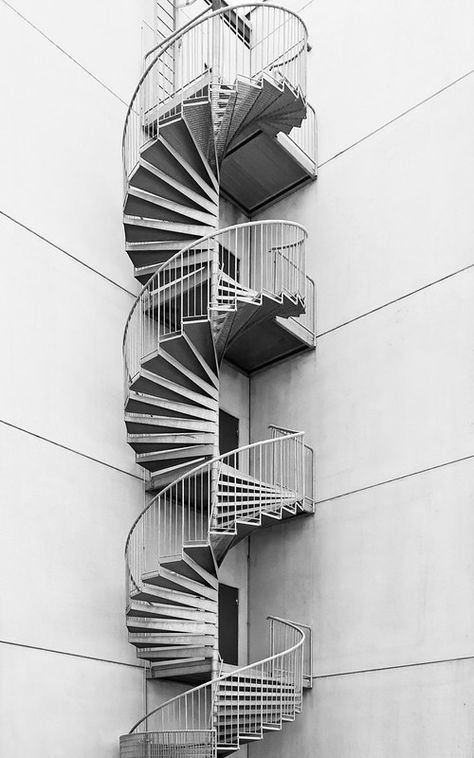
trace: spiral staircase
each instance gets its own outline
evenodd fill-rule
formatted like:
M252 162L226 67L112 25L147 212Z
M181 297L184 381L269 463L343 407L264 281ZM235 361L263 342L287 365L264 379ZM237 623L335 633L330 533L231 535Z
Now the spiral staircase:
M303 688L310 685L310 628L272 616L269 657L248 666L223 668L218 649L218 569L230 549L256 529L312 512L312 456L302 433L272 426L271 438L219 456L219 368L224 357L251 353L249 346L268 343L269 329L303 317L308 309L308 283L304 263L307 232L298 224L286 221L255 221L219 229L220 170L228 154L257 128L272 136L299 128L306 116L305 82L306 28L294 13L270 4L259 3L205 12L156 48L140 80L127 113L123 143L125 183L124 220L126 247L142 287L127 320L124 338L125 419L129 442L145 472L149 501L132 526L126 544L128 638L147 665L149 677L172 679L197 685L146 715L120 742L122 758L224 757L290 721L301 711Z

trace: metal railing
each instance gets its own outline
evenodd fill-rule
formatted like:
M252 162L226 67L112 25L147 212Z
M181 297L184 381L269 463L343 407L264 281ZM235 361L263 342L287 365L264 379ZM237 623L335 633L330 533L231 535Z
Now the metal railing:
M153 732L121 736L120 741L120 758L171 758L171 756L182 756L186 758L214 758L216 754L216 731L211 729L201 730L193 730L187 731L174 731L170 730L159 732Z
M145 735L156 744L175 745L180 738L175 735L205 735L209 742L208 752L202 754L207 758L212 758L217 755L217 746L224 748L238 746L240 734L262 735L264 725L280 728L285 717L291 719L301 711L304 680L304 650L306 634L303 628L291 621L269 616L271 648L267 658L235 670L177 696L157 707L136 723L127 736L121 738L121 747L130 749L127 753L121 751L122 758L142 758L143 753L132 751L135 744L138 750L145 741ZM210 735L212 731L216 737L213 744Z
M308 625L297 622L292 622L305 632L305 639L303 649L303 684L308 688L312 688L313 672L312 637L312 627ZM269 616L270 623L269 636L270 653L273 655L278 648L278 636L281 631L280 623L285 625L286 621L274 616Z
M303 506L305 502L305 485L308 476L305 470L306 459L303 432L296 432L291 434L275 435L271 439L247 445L203 463L170 484L156 495L137 518L128 535L125 548L126 568L126 603L135 592L143 587L143 578L158 570L163 559L170 556L181 555L184 546L194 543L211 543L211 533L235 533L237 519L254 520L265 514L279 515L284 507L296 511L297 504Z
M314 512L314 452L313 448L303 442L303 457L304 455L303 467L305 479L304 484L304 503L305 509L309 512ZM269 428L271 432L272 439L298 434L295 430L289 429L278 425L270 424Z
M270 3L244 3L201 14L155 48L134 92L127 112L122 141L125 184L138 161L142 147L158 137L160 120L179 113L184 100L207 97L217 106L226 89L234 84L238 77L252 83L260 81L264 73L279 84L285 83L304 96L306 92L307 31L304 22L292 11ZM236 23L236 11L244 13L253 11L250 40L242 24Z
M217 462L217 490L211 513L210 528L213 533L235 533L237 520L258 520L262 514L281 515L282 509L287 508L295 512L297 503L304 504L305 492L305 467L304 435L301 431L290 435L276 437L245 446L220 457Z
M143 287L133 305L126 324L123 342L126 390L145 359L152 356L159 347L162 340L181 333L186 322L208 318L210 309L221 310L236 309L239 298L247 297L257 303L264 293L277 298L284 294L294 299L304 299L307 283L305 275L305 247L307 232L300 224L280 220L251 222L218 230L185 247L161 266Z
M288 625L288 620L272 615L268 616L269 626L269 645L270 655L273 656L287 647L289 642L288 637L289 628ZM311 626L293 621L291 623L304 633L305 637L302 648L301 675L304 684L308 686L308 682L312 682L312 630Z

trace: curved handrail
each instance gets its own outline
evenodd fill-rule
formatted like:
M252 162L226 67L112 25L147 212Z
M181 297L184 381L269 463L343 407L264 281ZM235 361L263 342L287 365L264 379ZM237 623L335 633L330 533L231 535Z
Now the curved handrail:
M157 505L166 500L167 496L187 480L191 481L211 471L214 466L224 463L226 459L234 462L240 454L245 452L251 454L252 451L272 445L276 448L282 448L284 444L289 447L292 440L304 447L304 432L295 432L280 437L276 437L242 446L232 451L215 457L198 465L171 482L156 495L152 499L135 519L127 536L124 553L129 581L133 587L139 588L139 578L133 575L133 568L130 564L129 550L131 541L137 527L148 512ZM301 491L302 498L304 495L304 459L296 454L291 462L292 470L291 474L294 478L294 483ZM214 505L209 494L209 506L207 524L207 540L212 529L212 518ZM245 473L237 468L238 472L245 476ZM285 491L290 488L280 485ZM169 531L166 536L170 537Z
M139 302L141 297L150 286L155 278L183 254L194 248L202 246L202 244L215 237L231 231L258 226L283 225L294 227L302 231L305 239L308 237L308 230L301 224L282 219L265 219L263 220L246 222L241 224L227 226L211 232L185 246L163 263L159 267L150 278L142 287L136 297L126 321L122 343L122 348L125 343L127 329L133 313Z
M306 635L302 628L295 623L291 621L274 616L268 616L267 618L285 625L301 635L300 639L289 648L278 653L269 656L256 662L235 669L227 673L177 695L169 699L152 710L139 720L131 729L128 734L133 734L138 727L152 716L162 710L185 698L192 698L194 694L207 688L213 689L215 685L225 680L240 676L246 672L257 669L275 661L284 656L288 656L300 649L304 644Z
M140 107L134 107L143 85L155 65L170 49L177 41L181 44L186 35L190 34L194 29L203 24L242 8L253 10L261 9L265 15L271 12L283 15L292 21L294 26L290 33L295 33L296 28L301 29L296 42L290 39L281 52L273 53L274 57L270 60L262 64L254 73L250 73L251 78L256 76L275 67L276 62L291 49L297 46L296 58L301 58L303 62L301 69L297 68L295 86L305 95L306 71L304 61L307 47L308 33L306 25L296 12L277 4L260 2L255 3L247 2L223 7L211 12L201 14L173 33L156 47L156 54L153 59L146 67L139 79L131 98L126 114L122 137L122 149L124 168L125 182L130 174L127 165L126 145L130 119L132 112L140 118ZM176 88L167 75L167 81L171 88L167 93L168 97L173 96L184 90L194 79L195 74ZM221 43L213 34L209 34L206 50ZM205 70L210 71L209 64L203 60L202 64L198 64L202 69L200 76ZM231 77L231 83L238 74L246 75L246 70L236 70ZM221 75L227 64L232 65L229 58L223 65L217 65ZM267 32L264 40L268 40L269 35ZM135 161L131 161L131 167L135 166ZM138 127L144 126L139 120ZM255 29L259 28L257 20ZM134 144L135 152L138 144ZM161 98L157 98L156 105ZM258 47L260 42L253 47Z
M167 492L172 486L181 482L187 478L193 475L215 463L221 461L225 458L235 456L242 452L264 444L275 442L274 438L269 439L245 445L200 464L191 470L175 480L159 492L145 507L136 518L131 527L126 542L125 551L129 543L130 536L134 528L143 516L153 505L156 500ZM284 436L288 439L302 436L305 432L293 432L290 434ZM283 429L274 425L268 425L272 428Z
M136 375L145 356L158 349L161 341L171 334L182 333L185 322L209 318L210 309L231 308L236 311L239 298L245 292L257 302L265 295L280 298L285 294L294 300L304 301L306 297L305 246L308 232L301 224L282 220L263 220L234 225L213 231L194 242L189 243L160 266L141 289L133 304L126 322L122 344L124 359L126 382ZM220 299L219 282L222 276L226 278L225 291ZM200 294L194 298L188 296L191 288ZM158 312L160 319L154 317Z
M202 19L208 20L210 18L234 11L240 8L247 7L256 8L261 7L266 9L270 8L283 11L296 18L303 28L308 37L308 32L307 27L304 21L295 11L278 4L262 2L247 2L231 5L227 5L221 8L211 12L211 8L207 9L174 32L165 39L160 42L156 47L147 52L146 57L156 50L159 51L155 57L147 66L141 76L136 86L131 98L126 115L123 133L125 133L128 118L141 85L158 58L160 54L165 52L172 43L186 32L202 23Z

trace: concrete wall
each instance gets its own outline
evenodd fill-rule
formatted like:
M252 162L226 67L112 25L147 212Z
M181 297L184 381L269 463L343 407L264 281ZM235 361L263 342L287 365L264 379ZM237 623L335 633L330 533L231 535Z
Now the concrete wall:
M472 78L472 1L406 0L397 3L297 0L311 33L309 96L319 116L319 181L262 214L306 223L310 233L308 270L318 285L318 350L255 376L249 410L247 380L227 365L222 372L222 406L241 418L241 440L265 438L269 421L305 429L318 454L317 516L253 534L249 575L245 542L229 555L221 579L241 588L241 663L265 654L264 615L275 612L315 625L315 686L297 723L250 749L250 755L386 758L468 756L473 747L473 531L472 342L467 329L473 320L472 240ZM2 89L0 214L1 268L0 328L4 348L0 408L2 614L0 624L0 753L13 758L34 752L52 757L117 756L117 738L152 705L180 688L156 683L145 693L143 673L127 640L123 616L123 544L131 522L142 506L142 485L123 428L120 347L123 325L137 288L123 249L120 141L126 107L141 67L141 52L151 44L152 0L58 3L53 0L18 0L0 6ZM244 220L223 202L221 224ZM246 620L252 630L247 652Z
M7 758L18 758L32 752L46 756L117 756L119 738L144 711L143 671L128 643L124 621L123 548L127 531L142 505L142 484L126 441L123 422L121 336L136 287L124 249L121 225L121 134L127 104L140 71L142 36L152 18L152 1L58 3L51 0L16 0L0 7L2 89L0 214L1 276L0 325L3 360L0 382L0 498L3 510L1 537L2 610L0 624L0 753Z
M474 476L473 387L474 260L472 250L474 80L470 37L474 16L472 2L426 2L375 3L330 2L293 3L308 23L313 49L309 56L309 91L319 122L319 181L266 210L260 217L289 218L309 228L308 272L317 282L318 349L255 375L251 382L251 440L261 439L270 420L304 431L316 451L316 517L268 529L251 537L249 585L250 660L265 654L265 615L274 613L314 624L315 684L297 723L251 747L250 756L341 758L441 758L471 755L473 742L474 566L472 552Z

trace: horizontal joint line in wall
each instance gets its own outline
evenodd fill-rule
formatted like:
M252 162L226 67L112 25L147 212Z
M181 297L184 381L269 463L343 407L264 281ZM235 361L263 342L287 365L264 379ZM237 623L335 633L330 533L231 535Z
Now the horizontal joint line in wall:
M415 476L455 464L474 459L474 454L469 455L447 461L419 470L398 476L382 481L356 489L328 497L320 500L315 501L316 506L328 502L381 486Z
M457 78L433 93L417 103L413 105L390 120L386 122L348 146L344 148L318 165L317 168L319 169L335 159L339 157L389 126L418 108L425 104L474 73L474 69L472 69Z
M134 298L137 296L134 293L124 287L106 275L91 266L84 261L70 253L55 243L45 237L17 219L8 214L4 211L0 209L0 214L9 220L35 236L39 239L57 250L97 275L120 289Z
M0 423L11 428L29 435L60 448L78 455L86 459L107 467L136 479L139 481L143 481L142 477L122 469L118 467L75 449L34 432L0 418Z
M370 310L352 318L323 332L316 334L316 340L366 317L382 310L401 301L419 293L431 287L444 282L473 268L474 268L474 262L459 269L424 285L414 290L404 294Z
M106 84L102 81L69 53L40 29L16 8L6 0L2 0L3 3L28 25L42 36L46 40L50 43L89 76L123 104L126 108L129 104L124 100Z
M474 660L474 655L467 655L458 657L442 659L438 659L402 664L392 665L388 666L337 672L312 676L312 680L338 677L369 673L373 673L394 670L441 664Z
M55 649L40 646L0 639L0 644L8 645L18 647L56 654L93 661L114 664L134 668L143 669L145 664L138 664L119 661L88 655Z

